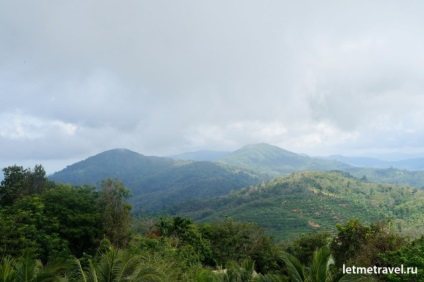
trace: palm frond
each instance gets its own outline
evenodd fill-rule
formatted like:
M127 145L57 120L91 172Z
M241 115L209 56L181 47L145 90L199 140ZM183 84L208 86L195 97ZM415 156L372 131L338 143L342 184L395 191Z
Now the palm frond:
M292 282L304 282L306 277L305 268L296 257L288 253L283 253L283 254L282 258L287 268L287 271Z

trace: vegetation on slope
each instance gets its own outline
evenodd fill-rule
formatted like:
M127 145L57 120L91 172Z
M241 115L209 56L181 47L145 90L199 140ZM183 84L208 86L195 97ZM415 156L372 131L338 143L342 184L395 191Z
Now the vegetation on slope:
M89 186L73 186L53 183L46 178L42 166L36 166L34 170L13 166L4 169L4 179L0 185L0 280L13 282L30 281L222 281L232 282L253 281L261 282L272 281L420 281L424 274L424 242L423 238L412 241L400 236L389 222L377 222L365 225L358 219L352 219L333 228L334 232L303 235L281 245L270 237L256 223L242 222L229 218L220 221L203 224L195 224L188 218L179 217L136 220L130 216L131 206L127 203L128 191L119 181L108 179L101 182L101 191ZM327 182L353 180L337 173L308 173L292 175L288 180L289 186L284 186L279 179L269 182L292 192L303 191L311 195L341 197L342 193L336 194L323 186ZM400 264L414 268L412 274L400 275L387 272L367 276L343 275L342 266L387 267L399 267ZM380 185L382 193L409 193L408 187L395 192L386 185ZM244 190L240 195L270 189L264 185ZM303 185L298 179L304 179Z
M348 172L358 178L363 178L371 182L375 182L391 184L404 184L412 186L420 189L424 189L424 171L411 171L394 168L379 169L371 168L352 168L345 170Z
M173 205L193 199L204 199L226 194L232 190L238 190L244 187L260 183L266 179L266 176L251 173L247 171L228 166L217 164L210 162L190 162L171 167L143 180L136 186L132 187L133 198L131 201L139 212L155 211L161 209L165 209Z
M293 172L303 170L318 170L322 171L335 170L342 170L348 168L349 166L340 162L310 157L297 154L285 150L278 147L263 143L248 145L218 160L218 162L250 170L275 176L292 173Z
M206 200L193 201L188 204L177 206L169 212L190 217L196 221L203 222L212 221L229 216L238 220L247 220L256 222L266 229L274 236L278 238L290 238L302 233L316 231L331 231L335 225L357 216L367 223L382 219L391 219L398 230L413 235L420 234L424 229L424 219L421 212L424 207L424 192L420 190L403 185L391 185L365 182L342 172L300 172L288 176L275 178L265 183L255 186L246 188L228 195Z
M126 149L115 149L106 151L71 165L62 170L51 175L49 179L56 182L69 183L75 185L94 185L107 178L117 178L124 182L129 187L134 185L140 180L155 174L159 171L172 167L176 162L172 159L142 155Z
M129 190L133 196L130 201L139 212L154 211L191 199L206 198L225 194L232 190L236 190L251 185L258 184L268 177L226 165L209 162L199 162L177 161L166 158L144 156L128 150L117 149L104 152L72 165L52 175L49 179L59 182L75 185L98 185L100 181L106 178L120 179Z

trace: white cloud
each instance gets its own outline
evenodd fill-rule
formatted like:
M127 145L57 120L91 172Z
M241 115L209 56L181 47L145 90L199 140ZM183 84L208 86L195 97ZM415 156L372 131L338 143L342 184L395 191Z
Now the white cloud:
M13 113L4 113L0 115L0 137L12 140L29 140L42 139L47 137L51 134L67 135L69 136L74 135L78 128L77 125L56 120L45 120L37 117L25 115L18 112Z
M0 153L16 160L69 158L73 156L85 156L115 147L125 147L147 154L165 154L197 149L234 149L248 143L265 142L302 152L318 155L329 153L370 152L377 149L423 151L422 137L424 54L424 40L421 34L423 3L419 1L400 2L396 1L295 1L223 1L203 2L186 0L177 2L153 1L128 1L119 4L113 1L72 2L30 1L0 3L0 62L0 113Z

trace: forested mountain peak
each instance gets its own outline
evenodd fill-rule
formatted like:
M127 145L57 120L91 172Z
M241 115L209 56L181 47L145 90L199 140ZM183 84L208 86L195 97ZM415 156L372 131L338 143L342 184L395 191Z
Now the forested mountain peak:
M100 181L107 178L118 178L123 179L134 174L145 176L150 175L158 170L166 169L175 164L175 161L171 159L152 156L146 156L130 150L121 148L119 149L114 149L103 152L76 163L68 166L64 169L48 177L52 180L60 182L76 184L76 185L87 184L95 184Z
M247 145L239 149L219 160L219 162L248 169L275 176L290 173L301 170L326 170L345 169L350 166L336 161L332 161L315 158L294 153L273 145L262 143Z
M69 166L62 170L51 175L48 179L58 182L80 185L84 184L96 185L106 178L119 179L131 192L133 196L130 200L134 205L136 209L147 211L155 210L190 199L211 197L225 194L231 190L236 190L246 186L257 184L266 179L266 176L250 172L245 170L214 162L184 161L173 160L169 158L149 156L145 156L127 149L113 149L93 156Z

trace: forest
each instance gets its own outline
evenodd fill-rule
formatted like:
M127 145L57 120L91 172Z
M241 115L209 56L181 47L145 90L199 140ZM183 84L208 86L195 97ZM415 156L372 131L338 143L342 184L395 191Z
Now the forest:
M38 165L30 169L15 165L3 169L4 177L0 186L0 281L314 281L422 281L424 277L424 236L405 236L390 219L380 219L366 224L357 218L351 218L340 224L335 224L331 230L303 233L286 240L276 239L257 223L226 217L199 223L179 214L146 217L141 214L135 215L128 201L131 196L130 191L117 179L106 178L96 186L55 183L47 178L43 167ZM413 267L417 272L406 274L387 273L373 274L343 274L345 267ZM320 193L329 193L325 189Z

